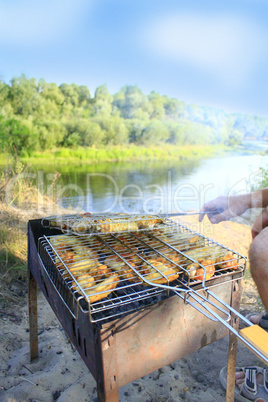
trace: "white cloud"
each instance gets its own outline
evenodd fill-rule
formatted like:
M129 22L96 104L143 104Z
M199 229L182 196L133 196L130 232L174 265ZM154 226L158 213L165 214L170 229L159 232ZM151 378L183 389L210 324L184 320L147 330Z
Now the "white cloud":
M157 55L161 57L177 63L186 63L189 67L204 71L213 76L224 84L237 87L241 87L254 72L256 67L261 63L263 56L267 51L267 31L248 19L244 19L230 15L207 15L179 14L177 15L169 15L160 17L149 23L142 33L142 40L146 47Z
M18 1L12 0L8 1L4 0L0 0L0 43L10 45L33 45L43 43L49 43L63 37L77 24L78 19L86 8L91 4L91 0L52 0L40 1L26 0Z

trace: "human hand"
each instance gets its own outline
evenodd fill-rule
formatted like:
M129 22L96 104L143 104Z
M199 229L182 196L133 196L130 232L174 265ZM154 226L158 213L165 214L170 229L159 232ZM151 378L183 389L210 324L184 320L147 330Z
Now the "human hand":
M268 207L267 207L263 209L261 213L255 221L253 225L251 231L253 240L266 226L267 228L268 224Z
M200 211L201 212L199 216L199 222L201 222L206 214L212 223L217 223L228 220L235 216L238 216L245 212L250 206L250 197L249 193L244 195L232 196L229 197L225 196L220 196L215 199L204 204ZM216 211L218 212L209 213L209 211Z

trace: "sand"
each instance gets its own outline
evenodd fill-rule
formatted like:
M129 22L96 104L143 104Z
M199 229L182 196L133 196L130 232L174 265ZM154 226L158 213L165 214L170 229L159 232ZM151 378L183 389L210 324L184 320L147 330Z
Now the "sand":
M83 361L66 336L53 312L40 291L38 299L39 358L30 364L29 355L29 333L26 300L24 306L20 307L11 315L0 313L1 336L0 361L0 400L4 402L23 401L49 401L72 402L97 401L96 383ZM218 402L225 401L225 392L219 381L219 370L227 364L228 352L228 337L225 337L176 362L158 370L121 388L119 393L120 401L195 401ZM250 365L259 363L256 357L242 345L239 344L238 365Z
M21 288L15 288L13 292L20 293L20 302L15 306L13 302L0 308L0 401L7 402L20 401L49 401L72 402L97 401L96 383L78 353L70 343L53 312L40 291L38 299L39 358L30 364L29 353L29 339L26 285L21 284ZM219 381L219 373L221 368L227 364L228 352L228 336L205 347L190 355L120 388L119 397L121 401L169 401L193 401L220 402L225 401L225 392ZM222 244L226 240L231 241L231 233L237 232L233 239L233 249L240 251L237 247L243 247L247 250L250 239L250 230L237 227L231 222L226 222L219 226L214 226L214 232L210 235ZM257 292L250 277L244 283L244 291L241 307L242 312L259 311L261 307ZM238 358L238 365L242 366L255 364L262 365L252 353L239 343Z

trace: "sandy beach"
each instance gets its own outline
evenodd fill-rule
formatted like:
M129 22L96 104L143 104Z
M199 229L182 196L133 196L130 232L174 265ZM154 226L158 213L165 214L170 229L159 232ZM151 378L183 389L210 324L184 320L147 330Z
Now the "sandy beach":
M72 402L97 401L96 383L79 355L66 336L52 310L40 291L38 301L39 358L30 364L29 351L29 337L27 303L27 285L23 284L11 287L10 291L19 296L18 303L4 304L0 306L0 400L4 402L27 401L49 401ZM190 355L120 388L119 396L121 401L169 401L191 401L221 402L225 401L225 392L219 381L219 373L221 368L227 364L228 352L228 336L205 347ZM233 249L242 248L246 252L250 239L250 229L230 221L218 226L213 234L214 238L226 244L227 238ZM259 311L261 307L257 292L249 276L243 283L244 290L241 302L241 311L245 314L251 311ZM239 343L238 358L237 362L239 366L261 364L252 353ZM237 232L233 239L236 244L231 244L230 233Z
M96 383L78 353L70 343L53 312L40 291L38 299L39 358L30 364L29 355L29 335L26 296L24 294L25 304L9 314L1 312L0 317L1 329L0 368L1 372L0 383L0 400L4 402L23 401L72 401L83 402L97 401ZM221 402L225 401L225 393L219 381L219 370L227 364L228 352L228 337L225 337L176 362L158 370L121 388L119 393L120 401L169 401L192 401ZM257 358L243 346L239 342L238 365L250 365L259 363ZM252 293L250 301L256 297Z

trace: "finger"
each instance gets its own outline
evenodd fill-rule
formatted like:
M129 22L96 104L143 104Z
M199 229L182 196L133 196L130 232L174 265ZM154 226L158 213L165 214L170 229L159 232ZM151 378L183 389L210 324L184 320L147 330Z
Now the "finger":
M198 218L200 223L201 222L202 222L206 214L208 214L208 210L209 211L218 209L215 207L217 207L217 203L214 203L213 201L205 204L204 204L200 211L199 218Z
M211 223L216 224L221 222L224 221L231 220L229 219L233 216L229 209L225 211L218 214L208 214L208 217L211 222Z
M202 222L206 213L205 210L206 206L205 208L205 205L201 208L198 219L200 223L201 222Z

